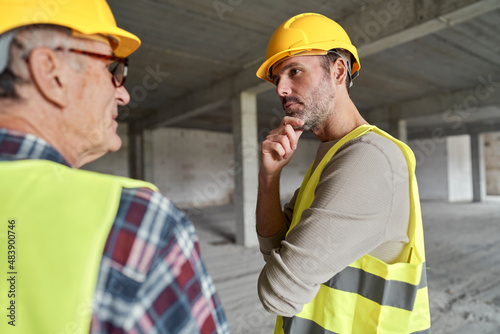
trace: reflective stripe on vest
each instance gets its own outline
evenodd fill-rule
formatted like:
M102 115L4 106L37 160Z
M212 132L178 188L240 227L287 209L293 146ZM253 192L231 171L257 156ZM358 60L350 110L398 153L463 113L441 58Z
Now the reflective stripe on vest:
M1 281L0 286L0 307L3 311L0 323L0 333L27 334L35 333L54 334L66 333L79 334L88 333L92 311L92 302L104 245L117 212L123 187L147 187L157 190L154 186L145 182L73 169L53 162L41 160L24 160L0 163L0 264ZM7 254L11 254L13 262L7 262ZM6 278L10 278L12 284L6 285Z
M405 156L408 166L410 189L410 217L408 231L409 241L394 264L388 264L369 255L364 256L348 266L329 280L320 286L320 290L311 303L305 305L300 313L290 318L278 317L274 333L297 334L325 334L336 333L340 334L353 333L365 334L378 333L430 333L430 317L424 251L423 230L417 184L415 178L415 158L408 146L373 126L362 125L345 136L330 149L312 173L312 165L305 177L296 200L290 230L299 223L302 212L309 207L314 199L314 192L323 169L341 146L350 141L371 131L396 143Z
M328 330L315 323L314 321L297 317L293 317L291 318L284 318L285 322L284 327L284 333L303 334L343 334L341 333L336 333ZM430 328L423 330L414 332L408 334L431 334Z

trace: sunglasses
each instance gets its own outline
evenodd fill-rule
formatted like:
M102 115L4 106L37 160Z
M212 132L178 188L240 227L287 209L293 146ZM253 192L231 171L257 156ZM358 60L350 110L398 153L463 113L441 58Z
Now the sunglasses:
M127 76L128 70L128 58L122 58L111 55L102 54L81 50L71 48L69 49L64 49L60 47L55 49L57 51L66 51L87 56L99 59L107 60L112 62L108 67L109 72L112 74L112 81L115 87L118 88L122 86L125 82Z

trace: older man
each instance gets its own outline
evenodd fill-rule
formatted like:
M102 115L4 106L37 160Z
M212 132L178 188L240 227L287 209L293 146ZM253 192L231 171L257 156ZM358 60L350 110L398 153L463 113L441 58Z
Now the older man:
M277 129L273 130L262 144L257 211L257 228L261 249L266 262L259 278L258 291L263 305L268 311L278 315L275 333L299 334L314 333L430 333L430 321L424 263L425 259L422 225L417 186L414 177L415 159L407 145L365 122L347 92L360 68L357 52L346 33L337 23L322 15L308 13L296 16L284 22L274 33L268 45L266 60L256 73L259 77L274 84L286 115ZM316 157L300 188L282 211L280 205L279 188L281 171L292 157L304 130L310 130L321 142Z
M112 13L104 0L55 1L49 9L43 1L29 0L0 0L0 197L0 271L3 276L0 286L0 306L3 311L0 333L227 333L229 329L212 281L200 257L197 239L193 226L181 212L150 183L78 170L83 165L121 147L121 140L116 133L118 106L128 104L130 97L123 85L127 74L127 56L139 47L140 41L136 36L117 27Z

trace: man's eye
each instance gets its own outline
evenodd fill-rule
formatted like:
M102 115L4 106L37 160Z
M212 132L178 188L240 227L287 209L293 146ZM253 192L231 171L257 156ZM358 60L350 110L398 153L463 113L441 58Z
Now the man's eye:
M292 69L290 72L292 76L297 74L301 71L298 69Z

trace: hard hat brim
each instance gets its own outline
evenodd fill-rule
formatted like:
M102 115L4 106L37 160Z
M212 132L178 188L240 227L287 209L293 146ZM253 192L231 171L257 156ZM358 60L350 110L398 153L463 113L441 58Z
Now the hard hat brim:
M113 50L116 56L121 57L126 57L138 49L141 43L140 39L133 34L121 28L117 27L109 7L99 13L83 13L76 8L67 8L63 11L55 8L48 12L38 7L28 6L23 6L22 0L20 3L8 2L2 5L2 13L0 13L1 29L1 33L23 26L38 24L47 24L63 26L87 35L100 34L105 36L110 35L118 42L113 44ZM24 18L22 21L18 18Z

